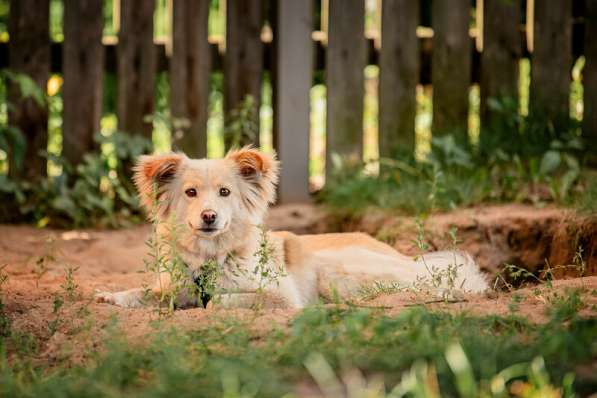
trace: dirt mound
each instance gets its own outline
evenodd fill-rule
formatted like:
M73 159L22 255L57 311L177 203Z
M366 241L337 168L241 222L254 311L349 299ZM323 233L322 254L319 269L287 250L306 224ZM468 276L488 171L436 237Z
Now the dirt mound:
M579 276L581 264L580 255L585 266L584 275L597 275L597 216L581 215L569 210L550 207L540 208L524 205L509 205L491 206L459 210L449 213L432 215L423 222L424 236L432 251L452 247L452 239L448 232L453 228L457 229L458 247L471 253L485 271L495 275L503 269L505 264L514 264L538 275L543 273L549 268L555 277L572 276ZM326 225L334 225L338 231L363 231L392 244L400 251L412 255L420 254L421 250L414 243L419 232L412 217L393 216L387 212L371 211L358 219L344 222L319 221L318 231L326 230Z

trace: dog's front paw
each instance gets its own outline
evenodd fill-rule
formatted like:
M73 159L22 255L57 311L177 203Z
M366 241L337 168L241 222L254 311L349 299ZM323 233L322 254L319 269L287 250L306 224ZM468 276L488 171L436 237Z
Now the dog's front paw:
M94 295L95 301L101 303L106 303L126 308L140 308L144 306L143 300L138 291L125 291L116 293L106 292L99 292Z
M95 301L99 303L104 303L115 304L114 294L110 292L95 292L94 297Z

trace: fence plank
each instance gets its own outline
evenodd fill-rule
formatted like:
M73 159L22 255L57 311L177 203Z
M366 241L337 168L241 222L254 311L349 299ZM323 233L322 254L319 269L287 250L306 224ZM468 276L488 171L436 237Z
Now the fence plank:
M309 0L295 0L293 1L282 1L277 4L276 45L276 66L275 103L274 133L276 137L276 149L283 165L281 171L279 191L279 201L283 203L309 201L309 143L310 121L310 91L312 79L313 53L314 47L310 36L313 26L313 2Z
M155 4L153 0L120 0L120 28L118 38L117 72L118 76L117 103L118 129L133 134L141 134L151 139L152 126L151 122L144 121L145 116L154 113L154 85L156 69L156 55L153 43L153 16Z
M539 118L547 118L553 123L560 125L564 124L569 117L570 73L572 62L572 7L571 0L559 0L555 2L547 0L534 0L534 49L531 60L531 79L529 105L531 116Z
M483 0L483 49L481 56L480 112L482 128L491 127L493 114L488 106L488 99L492 98L513 100L518 104L519 62L522 52L520 36L520 2L516 0L506 2L502 0Z
M433 0L432 5L432 25L434 30L432 60L433 108L432 130L435 135L448 133L457 135L461 140L467 140L467 126L469 102L469 87L471 80L471 40L469 36L470 10L470 0Z
M585 63L583 74L584 96L583 135L587 145L594 145L597 141L597 39L597 0L586 0L585 21L585 39L584 43ZM593 164L597 165L597 152L594 148L591 160Z
M101 41L103 29L102 0L64 0L64 43L63 62L64 74L63 97L63 155L73 164L80 163L84 155L94 147L93 135L100 131L100 123L102 104L104 57L104 49Z
M29 75L38 86L45 93L50 67L49 18L49 0L11 0L10 4L9 27L10 40L9 45L10 56L9 67L14 72ZM15 177L35 178L46 175L47 170L47 163L45 158L39 156L39 152L47 149L48 132L47 128L48 118L48 108L40 105L32 99L22 99L18 87L14 84L10 84L8 91L8 100L13 106L8 115L10 125L19 128L26 138L27 144L24 160L24 167L18 168L14 161L14 157L10 154L10 174Z
M172 117L186 119L189 123L173 132L174 146L180 149L192 157L201 158L207 156L207 133L210 61L210 50L208 40L208 28L209 0L177 0L172 2L173 14L172 33L173 51L170 66L170 102Z
M379 152L381 157L392 157L399 151L414 153L415 145L416 87L419 80L419 68L420 62L419 45L416 31L419 21L419 3L411 0L383 0L382 5L382 46L380 51L379 108Z
M226 6L226 51L224 59L224 100L225 124L229 127L231 120L231 112L237 109L248 95L254 99L254 109L252 121L256 129L254 137L241 137L241 145L249 143L259 145L259 112L261 96L261 87L263 67L264 47L260 37L263 24L264 0L244 0L242 1L227 1ZM233 138L228 134L224 136L226 149L233 144Z
M363 107L364 85L364 68L366 64L366 43L364 35L364 0L329 0L328 43L326 54L327 115L326 138L326 177L330 177L332 170L332 153L358 159L362 159L363 143Z

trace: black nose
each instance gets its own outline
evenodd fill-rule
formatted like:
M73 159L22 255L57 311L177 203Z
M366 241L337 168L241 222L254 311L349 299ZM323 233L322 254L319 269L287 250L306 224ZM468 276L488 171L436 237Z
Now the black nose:
M204 223L208 225L215 223L217 217L217 213L215 211L211 210L206 210L201 213L201 217Z

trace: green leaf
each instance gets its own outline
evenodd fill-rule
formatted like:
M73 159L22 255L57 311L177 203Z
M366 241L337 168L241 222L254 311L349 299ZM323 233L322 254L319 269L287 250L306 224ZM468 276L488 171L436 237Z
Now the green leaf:
M560 152L552 150L545 152L542 158L540 168L540 173L543 175L547 175L553 173L560 165L561 161L561 157Z

